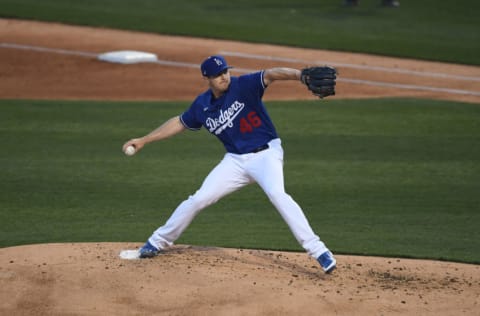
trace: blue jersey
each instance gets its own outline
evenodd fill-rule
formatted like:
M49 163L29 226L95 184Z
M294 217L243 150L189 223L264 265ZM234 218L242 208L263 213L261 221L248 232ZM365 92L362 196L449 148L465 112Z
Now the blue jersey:
M189 109L180 116L181 121L185 127L191 130L200 130L203 125L208 131L216 136L224 145L227 151L231 153L240 154L250 153L255 149L266 144L273 139L278 138L275 128L262 101L265 88L263 77L264 71L244 75L237 77L231 77L231 82L227 91L220 98L215 99L210 89L199 95L191 105Z

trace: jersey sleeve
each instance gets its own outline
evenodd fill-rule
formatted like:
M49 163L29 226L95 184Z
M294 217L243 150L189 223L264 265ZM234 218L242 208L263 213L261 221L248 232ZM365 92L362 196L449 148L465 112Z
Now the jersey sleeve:
M262 98L265 90L267 87L264 83L264 72L263 70L261 71L252 73L240 76L239 79L242 85L247 86L249 91L252 91L258 98Z
M187 109L184 113L180 115L180 120L181 122L187 129L197 131L195 130L200 130L202 126L202 124L197 118L196 112L195 109L197 108L196 103L197 102L193 102L189 109Z

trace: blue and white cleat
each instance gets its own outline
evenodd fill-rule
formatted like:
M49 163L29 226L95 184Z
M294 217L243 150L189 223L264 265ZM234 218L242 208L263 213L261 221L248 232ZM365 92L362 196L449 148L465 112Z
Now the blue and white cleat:
M326 251L317 258L317 260L320 264L326 274L328 274L332 272L336 267L336 261L333 255L330 251Z
M160 252L160 250L155 247L148 241L139 249L139 258L151 258L157 256Z

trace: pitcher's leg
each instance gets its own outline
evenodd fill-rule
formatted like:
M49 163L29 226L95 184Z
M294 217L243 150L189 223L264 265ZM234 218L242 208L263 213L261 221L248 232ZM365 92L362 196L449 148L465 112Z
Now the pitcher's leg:
M320 240L319 236L314 233L308 221L299 205L294 201L292 197L285 192L277 188L269 186L264 189L271 202L277 209L299 243L308 253L310 255L316 259L322 254L328 250L324 243Z
M284 220L301 246L313 257L317 259L319 256L328 250L324 243L320 239L313 231L308 221L299 205L285 191L284 186L283 163L283 149L274 147L259 154L258 159L253 160L248 169L249 173L265 192L272 203L281 215Z
M216 202L221 198L249 183L249 179L244 173L241 167L227 154L222 161L215 167L205 179L200 189L177 207L165 224L156 230L149 239L150 243L159 249L162 249L172 245L174 241L178 239L194 218L201 210Z

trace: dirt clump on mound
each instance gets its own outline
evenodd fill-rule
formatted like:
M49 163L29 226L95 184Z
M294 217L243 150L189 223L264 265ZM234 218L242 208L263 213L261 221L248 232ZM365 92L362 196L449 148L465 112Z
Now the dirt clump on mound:
M422 260L396 259L338 255L338 269L331 275L325 275L315 260L303 253L188 246L182 245L172 247L163 254L153 259L125 260L118 258L121 249L136 249L141 244L129 243L83 243L79 244L49 244L22 246L0 249L0 261L1 297L0 314L5 315L256 315L473 315L478 312L480 285L480 266Z

